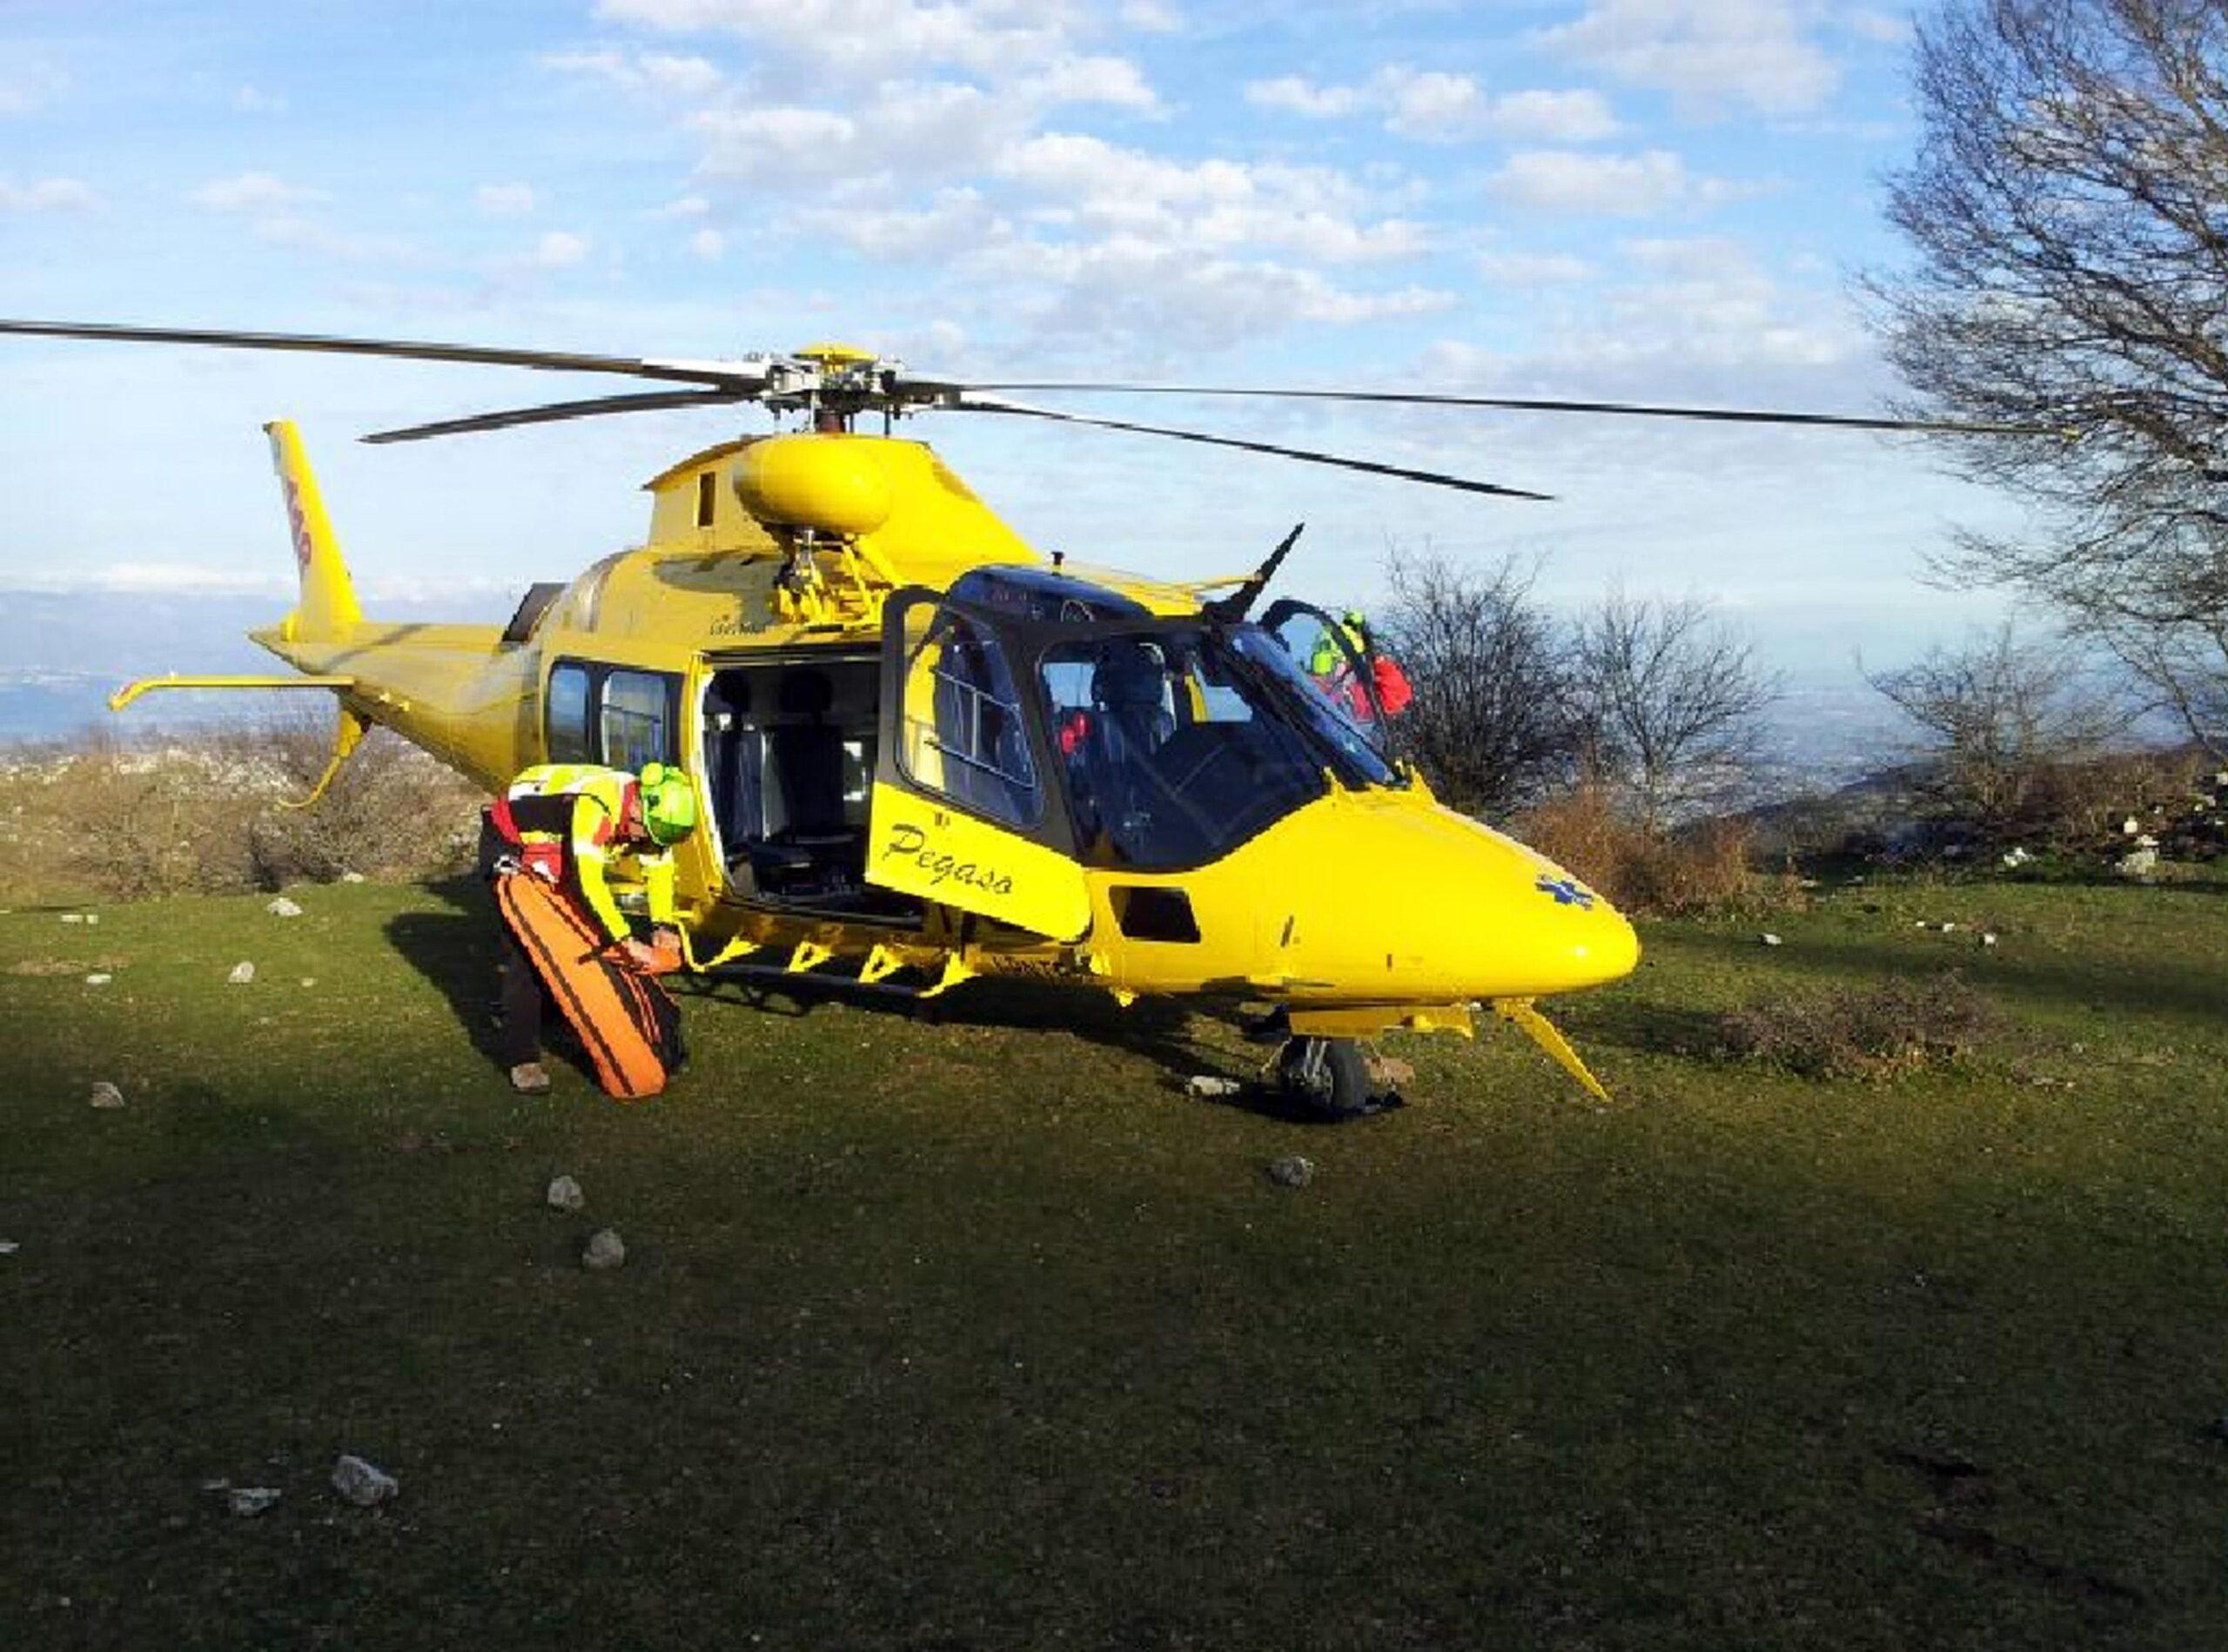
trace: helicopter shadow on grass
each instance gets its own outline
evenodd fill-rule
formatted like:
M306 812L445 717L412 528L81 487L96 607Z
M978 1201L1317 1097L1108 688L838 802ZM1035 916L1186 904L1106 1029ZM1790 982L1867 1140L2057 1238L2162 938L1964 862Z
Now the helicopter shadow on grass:
M1278 1118L1286 1116L1282 1098L1253 1082L1251 1070L1235 1071L1228 1038L1216 1028L1242 1029L1244 1019L1234 1006L1144 998L1123 1010L1109 995L1020 981L977 978L949 997L929 1000L861 988L842 978L800 975L775 977L668 977L686 1013L726 1006L798 1018L830 1005L925 1022L1070 1034L1103 1047L1144 1057L1163 1071L1171 1092L1200 1073L1238 1078L1245 1086L1238 1096L1216 1099ZM398 913L385 924L386 937L399 955L442 994L476 1051L500 1065L493 1011L497 994L498 916L482 883L474 876L460 875L425 885L446 908ZM545 1019L545 1036L554 1039L563 1024L554 1015ZM563 1038L558 1047L570 1059L578 1056Z

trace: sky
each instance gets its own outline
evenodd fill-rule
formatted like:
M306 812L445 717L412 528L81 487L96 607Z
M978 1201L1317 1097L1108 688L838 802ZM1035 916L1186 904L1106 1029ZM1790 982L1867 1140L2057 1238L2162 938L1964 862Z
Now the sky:
M1905 10L1846 0L1513 0L1491 4L1020 3L1009 0L299 0L200 4L0 0L0 315L480 341L632 355L727 356L839 339L962 379L1127 378L1875 410L1895 391L1855 298L1855 278L1901 255L1881 217L1882 178L1912 151ZM1851 680L1993 615L1993 599L1926 584L1924 561L1956 527L2010 523L2005 503L1948 476L1940 451L1904 438L1459 411L1070 398L1059 404L1449 471L1555 494L1550 504L1491 500L1139 437L940 413L909 421L1027 538L1085 561L1189 578L1248 567L1298 520L1310 524L1287 578L1319 600L1380 600L1388 549L1537 562L1540 594L1568 607L1610 588L1712 597L1799 680ZM374 449L352 440L378 427L623 388L613 381L494 369L0 338L0 602L9 589L284 594L292 562L260 423L298 420L367 601L456 598L460 617L498 617L527 581L565 577L648 528L641 481L695 447L771 425L755 410L641 414Z

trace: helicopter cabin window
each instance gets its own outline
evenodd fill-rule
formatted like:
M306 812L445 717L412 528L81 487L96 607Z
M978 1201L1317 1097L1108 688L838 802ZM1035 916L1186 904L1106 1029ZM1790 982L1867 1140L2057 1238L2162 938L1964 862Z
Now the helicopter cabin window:
M589 672L583 665L560 664L551 671L546 702L546 749L549 761L560 762L588 761L592 757L588 711L591 683Z
M717 488L717 472L708 470L698 475L695 514L695 525L700 527L708 527L714 525Z
M676 755L671 736L672 679L661 675L614 669L605 677L601 699L600 729L602 762L614 767L633 770L654 761L673 761Z
M943 796L1002 825L1029 826L1043 815L1042 791L1027 739L1025 715L1005 652L997 639L964 614L921 608L908 615L900 762L908 778L926 792Z

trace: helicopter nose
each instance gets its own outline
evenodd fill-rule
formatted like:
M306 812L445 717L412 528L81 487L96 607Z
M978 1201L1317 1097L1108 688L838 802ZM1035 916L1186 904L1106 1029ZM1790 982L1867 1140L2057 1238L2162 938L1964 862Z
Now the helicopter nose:
M1335 982L1348 993L1434 1002L1545 996L1600 985L1629 974L1638 964L1641 945L1628 921L1603 897L1562 869L1509 837L1448 810L1399 797L1353 799L1338 826L1349 863L1372 869L1364 880L1344 880L1303 906L1287 966L1294 975Z

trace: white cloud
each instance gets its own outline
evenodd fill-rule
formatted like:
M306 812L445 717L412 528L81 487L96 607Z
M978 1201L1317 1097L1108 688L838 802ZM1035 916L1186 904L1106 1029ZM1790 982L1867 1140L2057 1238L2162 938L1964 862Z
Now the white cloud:
M1607 98L1595 89L1527 89L1495 95L1471 75L1393 64L1379 70L1367 82L1351 85L1323 85L1290 76L1247 84L1244 94L1254 105L1323 120L1369 112L1380 118L1385 131L1413 141L1458 143L1486 138L1556 143L1591 142L1614 135L1620 128Z
M266 92L252 84L243 84L234 91L232 101L234 111L246 114L284 114L290 109L289 100L282 94Z
M1012 238L1012 226L990 210L976 190L962 188L940 191L927 205L872 209L807 207L792 215L790 222L809 238L833 241L876 259L946 259Z
M1125 26L1138 32L1164 34L1178 32L1183 26L1183 18L1176 8L1159 0L1126 0L1118 11L1119 21Z
M1023 97L1048 105L1087 104L1117 107L1140 112L1157 112L1160 108L1158 97L1135 64L1124 58L1108 56L1070 56L1057 59L1044 71L1017 84L1016 92Z
M588 236L560 230L551 230L540 236L529 256L529 261L535 268L554 269L574 266L585 261L593 249L593 242Z
M481 185L475 191L475 202L480 212L492 217L512 217L531 215L540 203L537 192L531 185L516 182Z
M697 230L688 238L688 246L693 255L704 261L716 261L724 256L727 245L726 237L718 230L707 227Z
M1319 86L1300 77L1290 76L1248 83L1243 91L1247 101L1254 105L1314 118L1337 118L1353 113L1363 103L1359 88L1349 86Z
M312 188L289 184L271 173L249 171L208 181L188 193L189 203L212 211L247 213L271 213L327 199L324 192Z
M599 0L597 17L609 21L640 24L673 33L735 34L787 60L837 73L866 75L948 65L993 71L1060 56L1084 22L1078 7L1063 3L1028 3L1026 0Z
M91 186L78 179L54 176L19 186L0 179L0 212L31 212L85 210L99 205L99 198Z
M559 71L601 78L631 93L701 101L721 91L727 79L716 65L701 57L606 49L590 51L565 51L542 54L537 60L541 66Z
M1644 217L1674 211L1706 208L1759 191L1759 186L1693 173L1680 157L1668 151L1653 150L1634 154L1599 154L1569 151L1543 150L1513 153L1489 181L1494 194L1511 204L1548 211L1621 217Z
M1624 83L1670 92L1696 112L1711 112L1730 103L1769 114L1795 114L1818 109L1833 97L1841 81L1838 65L1811 35L1824 10L1819 0L1592 0L1578 20L1541 30L1539 38L1548 48L1594 66Z
M711 202L702 195L692 194L679 198L665 205L654 210L650 216L661 218L685 220L701 218L708 215L711 210Z

